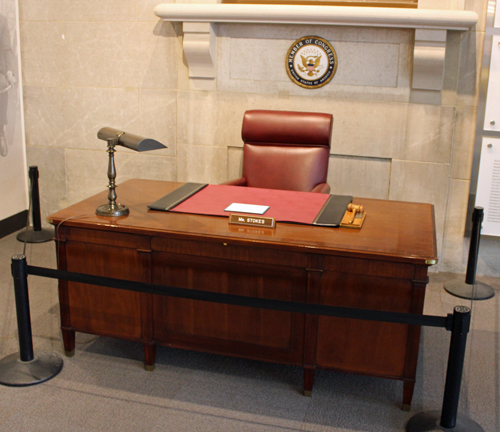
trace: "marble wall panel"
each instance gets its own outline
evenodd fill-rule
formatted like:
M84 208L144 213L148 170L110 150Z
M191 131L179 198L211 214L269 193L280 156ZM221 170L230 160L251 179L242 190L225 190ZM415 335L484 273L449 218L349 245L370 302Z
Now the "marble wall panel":
M36 146L29 146L27 149L27 156L28 166L37 166L39 173L39 189L41 221L43 225L48 225L45 220L47 216L67 206L66 194L66 180L65 151L63 148L59 148Z
M232 140L224 137L228 135L232 136L236 142L241 143L241 138L238 137L238 130L240 131L239 136L241 136L241 121L246 103L246 99L245 95L225 95L209 92L178 92L177 141L181 143L203 145L233 145ZM239 115L235 114L239 111Z
M330 84L334 85L338 84L383 87L396 87L398 78L399 54L400 48L398 44L355 42L336 42L334 47L338 60L338 69ZM288 83L290 80L284 67L283 54L286 54L294 40L230 38L229 65L229 76L231 80L279 81Z
M460 60L458 73L457 96L457 105L477 106L478 101L480 73L483 53L484 33L480 32L469 31L462 35Z
M248 93L275 93L286 91L293 95L311 97L347 97L351 100L356 99L381 100L407 102L410 94L409 81L411 72L413 51L411 34L406 30L361 28L354 29L347 27L340 28L320 27L321 32L310 26L273 26L251 25L245 26L219 25L218 30L218 90L226 92L242 91ZM294 84L288 77L286 73L285 61L288 50L295 40L310 34L318 35L330 41L339 54L339 68L336 75L329 84L318 89L305 89ZM377 56L376 51L383 51L384 55ZM275 48L263 50L266 45Z
M456 114L456 121L453 142L452 167L451 177L454 179L465 179L469 180L471 177L475 132L476 128L476 119L477 107L457 107Z
M416 161L444 163L450 163L451 150L455 120L455 108L432 105L410 104L409 103L405 137L397 159Z
M97 131L104 126L110 126L139 134L141 130L139 107L139 91L135 89L77 88L24 86L25 127L27 146L34 145L72 148L105 149L105 142L97 139Z
M175 156L177 139L176 135L177 107L177 92L164 90L152 89L141 89L139 93L140 125L138 134L142 136L156 139L169 148L161 151L163 155L168 155Z
M137 8L138 0L46 0L42 1L38 0L23 0L19 2L19 9L20 19L24 21L86 21L137 21Z
M287 74L284 61L287 52L294 40L268 39L240 38L229 38L228 43L228 53L222 53L222 60L227 63L229 79L233 80L276 81L286 82L289 80Z
M334 116L334 134L332 140L332 154L338 154L368 157L393 158L397 154L405 136L405 124L408 105L404 104L373 102L340 101L330 102L332 112Z
M343 85L350 85L394 88L398 87L398 81L400 62L400 54L401 48L400 44L377 43L361 42L337 42L335 48L337 52L339 66L334 80L334 84Z
M435 205L435 212L437 243L440 256L441 255L446 213L450 166L449 164L426 163L408 161L392 160L391 179L389 199L394 200L429 203Z
M237 179L242 176L242 171L243 153L242 148L236 147L227 147L227 180Z
M217 93L209 92L179 92L178 97L178 119L177 130L178 142L191 144L212 145L217 145L217 131L219 127L219 112L222 111L219 101L220 97Z
M413 104L436 105L442 105L442 92L435 90L430 90L412 89L410 95L409 103Z
M351 195L355 197L363 197L383 199L387 199L389 194L390 179L391 171L391 161L387 159L363 158L342 157L334 155L330 157L328 175L328 183L331 187L331 193L336 194Z
M456 105L457 91L459 75L460 55L463 32L455 31L448 31L447 34L446 46L445 63L443 77L442 104L445 105Z
M238 24L219 24L217 27L217 33L218 37L240 38L277 39L289 40L293 41L307 35L316 35L332 41L366 42L395 43L412 43L414 38L414 31L407 29L399 29L389 28L345 26L287 25L251 24L242 25Z
M108 183L107 170L108 158L106 152L101 152L89 150L71 149L65 149L66 155L67 187L67 204L71 205L106 189ZM121 152L115 155L115 161L117 174L116 181L118 186L116 190L119 203L120 191L119 184L132 178L175 181L176 177L176 165L175 158L132 152Z
M178 143L177 166L177 181L186 182L196 182L217 184L227 180L227 148L223 147L183 144Z
M170 23L114 22L101 23L75 22L23 22L21 32L21 41L23 64L23 78L26 85L106 87L175 88L177 67L176 62L177 37Z
M466 268L466 259L468 252L465 248L464 237L465 223L469 193L470 182L467 180L462 180L452 179L450 183L450 188L446 213L446 220L443 247L443 252L440 267L441 271L445 271L457 273L464 273Z

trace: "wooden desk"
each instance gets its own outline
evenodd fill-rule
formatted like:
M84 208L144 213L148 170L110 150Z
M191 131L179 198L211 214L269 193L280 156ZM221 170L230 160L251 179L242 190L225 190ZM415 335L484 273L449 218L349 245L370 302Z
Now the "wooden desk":
M433 205L357 198L354 203L364 205L368 215L362 229L330 228L279 223L276 229L230 226L226 218L152 211L146 206L178 187L181 183L140 180L130 180L117 187L119 202L130 206L130 215L117 218L95 216L96 207L107 202L106 191L50 216L50 222L56 226L59 269L152 283L275 299L401 312L422 313L428 269L437 259ZM414 388L421 328L415 326L316 316L227 305L167 297L60 281L59 288L62 333L66 352L70 356L75 350L75 331L127 339L143 343L146 369L153 369L156 344L300 366L304 367L304 390L307 395L312 391L315 368L321 368L403 380L403 407L409 408Z

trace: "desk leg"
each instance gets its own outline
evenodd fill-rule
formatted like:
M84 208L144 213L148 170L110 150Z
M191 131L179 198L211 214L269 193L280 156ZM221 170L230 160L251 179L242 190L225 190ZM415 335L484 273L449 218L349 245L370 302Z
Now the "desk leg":
M318 316L306 314L305 319L304 357L303 362L304 384L304 396L311 397L314 383L314 378L316 367L316 357L318 333ZM320 303L320 296L322 271L322 257L310 254L308 258L309 261L307 271L308 278L307 283L307 302L316 304Z
M404 382L403 386L403 399L402 410L405 411L410 411L412 399L414 391L415 381L414 379L406 379L402 381Z
M312 391L314 383L315 369L314 367L306 366L303 368L304 378L304 396L309 397L313 396L312 395Z
M144 348L144 366L147 372L148 371L153 371L155 367L156 353L156 344L152 343L145 343L143 344Z
M62 328L62 334L65 353L66 357L73 357L75 353L75 331L73 330L66 329Z
M403 401L402 408L405 412L410 410L414 390L421 333L421 326L410 325L408 335L408 345L405 365L403 391ZM416 277L412 282L413 287L411 308L409 312L416 314L422 314L424 302L426 286L428 282L427 267L422 266L416 269Z

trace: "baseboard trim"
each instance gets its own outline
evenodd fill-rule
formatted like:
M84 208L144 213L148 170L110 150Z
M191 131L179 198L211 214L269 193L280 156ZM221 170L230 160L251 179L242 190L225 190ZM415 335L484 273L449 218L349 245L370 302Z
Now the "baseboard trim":
M28 214L28 209L0 221L0 239L15 232L25 227L27 222Z

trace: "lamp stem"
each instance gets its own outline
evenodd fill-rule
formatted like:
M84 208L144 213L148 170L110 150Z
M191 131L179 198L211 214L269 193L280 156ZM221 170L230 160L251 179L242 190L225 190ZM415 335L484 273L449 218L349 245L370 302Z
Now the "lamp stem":
M118 143L121 136L125 133L123 132L115 136L107 139L108 144L107 151L109 155L107 177L108 175L108 204L100 206L96 209L96 214L102 216L123 216L129 214L129 210L127 206L122 205L116 202L117 195L115 190L116 186L115 180L116 176L116 171L114 159L115 147Z
M108 145L107 151L109 155L108 168L107 174L109 179L108 188L109 188L108 197L109 207L114 209L116 206L116 201L117 195L115 191L116 183L115 185L116 171L115 164L114 160L115 146L118 141L118 137L115 137L107 139Z

